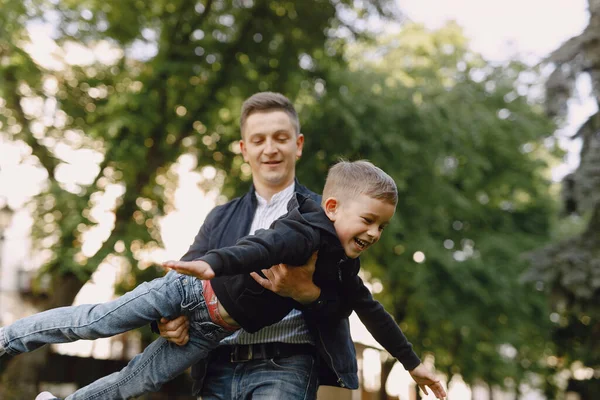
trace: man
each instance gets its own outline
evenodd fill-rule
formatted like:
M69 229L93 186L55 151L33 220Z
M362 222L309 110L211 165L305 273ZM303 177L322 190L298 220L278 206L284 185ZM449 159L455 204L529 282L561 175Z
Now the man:
M320 202L320 197L295 181L295 162L302 154L304 137L301 133L297 113L288 99L283 95L272 93L258 93L244 102L241 119L242 140L240 144L244 158L252 170L253 186L246 195L213 209L206 219L189 250L181 259L187 261L194 260L212 249L234 244L240 238L260 228L268 228L272 222L287 211L287 203L296 190ZM244 398L315 399L318 386L315 342L300 312L295 310L280 322L251 335L241 331L224 341L208 360L193 367L194 392L207 400ZM262 285L277 293L318 309L321 291L312 281L316 257L306 267L298 268L275 267L265 273L269 280L261 280ZM158 325L162 336L182 346L189 341L187 318L183 316L169 322L164 319ZM36 400L55 399L52 394L43 391ZM357 386L352 378L349 384Z
M252 334L241 331L223 340L206 363L196 365L192 370L194 381L194 392L201 395L203 400L260 398L279 399L315 399L318 385L323 384L356 389L358 385L356 357L347 319L326 320L328 309L336 308L336 294L323 292L312 281L315 260L314 256L305 267L288 268L282 264L263 271L264 278L254 273L255 279L266 289L291 298L305 305L304 311L294 310L280 322ZM247 194L215 209L209 214L189 250L181 259L185 261L195 260L211 249L235 244L238 239L261 228L268 228L272 222L287 211L286 205L295 191L305 194L320 203L320 197L295 181L295 164L302 154L304 137L301 133L297 114L291 102L281 94L265 92L255 94L244 102L240 121L242 137L240 145L244 160L251 166L253 185ZM187 331L188 323L184 316L171 321L161 320L158 326L162 336L182 346L188 341ZM419 385L439 382L421 364L410 373Z

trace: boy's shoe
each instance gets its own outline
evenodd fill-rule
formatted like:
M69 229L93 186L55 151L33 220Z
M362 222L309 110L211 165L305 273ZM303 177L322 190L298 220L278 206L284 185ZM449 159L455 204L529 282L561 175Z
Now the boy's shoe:
M52 394L49 392L45 391L43 392L42 392L36 396L35 400L60 400Z

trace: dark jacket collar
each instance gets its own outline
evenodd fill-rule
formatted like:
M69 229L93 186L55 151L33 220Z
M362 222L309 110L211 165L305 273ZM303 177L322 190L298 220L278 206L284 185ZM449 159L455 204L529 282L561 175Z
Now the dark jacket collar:
M309 189L304 186L300 184L296 177L294 180L294 192L299 193L306 197L311 198L316 201L318 201L314 197L314 195ZM251 184L248 192L246 196L248 197L252 204L255 209L257 206L256 190L254 184Z
M296 191L295 196L289 201L287 206L288 212L298 208L301 214L310 225L326 232L337 238L337 234L333 223L326 215L322 206L311 198L297 191Z

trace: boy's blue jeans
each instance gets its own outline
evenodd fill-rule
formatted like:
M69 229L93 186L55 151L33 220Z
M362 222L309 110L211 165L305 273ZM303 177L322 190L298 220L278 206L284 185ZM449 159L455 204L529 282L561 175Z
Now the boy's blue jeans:
M52 309L17 321L11 325L0 329L0 349L11 355L31 351L48 343L63 343L83 339L93 339L111 336L137 328L164 317L171 319L183 314L190 316L190 340L186 346L178 346L162 338L157 339L140 354L133 358L124 369L100 379L74 393L66 400L93 399L126 399L159 389L162 385L180 374L192 365L208 355L209 351L216 347L219 341L231 333L211 321L202 292L202 281L170 271L167 276L143 283L130 292L113 301L101 304L85 305Z

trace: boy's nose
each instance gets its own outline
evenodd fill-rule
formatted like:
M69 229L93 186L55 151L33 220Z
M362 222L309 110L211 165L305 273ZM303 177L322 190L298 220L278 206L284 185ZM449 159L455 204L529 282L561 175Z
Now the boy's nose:
M370 238L371 238L372 242L375 242L380 239L379 238L381 234L381 233L378 228L373 229L372 227L367 233Z

